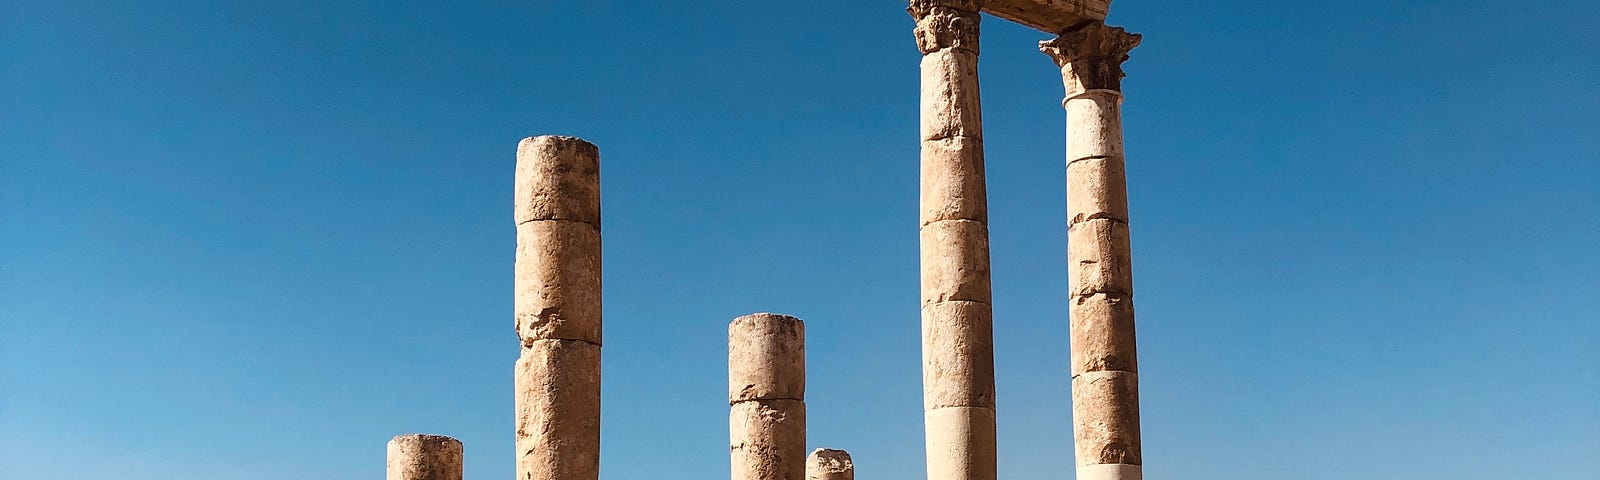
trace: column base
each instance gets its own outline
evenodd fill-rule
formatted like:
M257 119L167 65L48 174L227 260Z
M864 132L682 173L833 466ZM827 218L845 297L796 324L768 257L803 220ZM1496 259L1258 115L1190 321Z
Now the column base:
M1100 465L1081 466L1076 468L1076 480L1142 480L1142 466L1125 464L1098 464Z

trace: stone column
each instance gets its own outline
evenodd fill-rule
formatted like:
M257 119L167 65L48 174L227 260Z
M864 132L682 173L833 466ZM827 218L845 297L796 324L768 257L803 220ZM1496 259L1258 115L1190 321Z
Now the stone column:
M1142 478L1133 299L1123 142L1120 116L1122 64L1142 37L1097 22L1076 28L1039 45L1061 67L1066 93L1063 104L1067 112L1067 192L1072 394L1077 473L1078 480L1138 480Z
M802 321L793 317L768 313L757 313L736 318L728 327L729 365L730 444L733 480L803 480L806 474L806 423L804 398L805 382L804 326Z
M556 136L527 137L518 145L514 198L517 244L515 260L515 325L522 346L515 367L517 479L522 480L597 480L599 470L601 334L601 252L598 148L580 138Z
M463 445L457 440L448 436L420 434L410 434L393 437L387 444L387 480L463 480Z
M996 480L995 398L987 212L977 67L981 0L911 0L908 11L916 20L915 36L921 53L921 191L920 196L921 302L927 478L931 480Z
M849 454L844 450L826 449L816 449L807 457L807 480L854 480L853 462Z

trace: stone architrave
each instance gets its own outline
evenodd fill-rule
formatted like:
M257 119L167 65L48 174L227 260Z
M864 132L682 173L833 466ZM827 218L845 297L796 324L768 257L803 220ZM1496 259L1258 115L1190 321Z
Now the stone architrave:
M728 328L731 479L736 480L803 480L806 475L806 410L804 401L805 381L805 334L803 321L793 317L768 313L758 313L739 317L731 322Z
M1040 49L1052 58L1061 69L1066 94L1063 105L1067 113L1067 190L1071 363L1075 454L1079 480L1141 480L1142 472L1137 367L1125 165L1121 119L1123 63L1142 37L1093 21L1040 44Z
M517 467L517 480L595 480L599 479L601 330L601 251L598 147L579 138L559 136L528 137L518 145L514 197L514 212L517 234L514 289L515 326L522 346L514 369Z

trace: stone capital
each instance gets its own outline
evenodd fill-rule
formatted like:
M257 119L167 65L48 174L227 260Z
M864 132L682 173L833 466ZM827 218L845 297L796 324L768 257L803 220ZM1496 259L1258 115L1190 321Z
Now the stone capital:
M937 8L947 8L967 12L971 12L975 13L981 11L984 2L980 0L909 0L907 11L915 18L919 19L928 14Z
M912 0L907 9L908 13L916 19L915 34L919 50L925 54L947 48L953 48L978 53L980 14L982 2L978 0Z
M1101 22L1094 22L1071 29L1054 39L1040 42L1039 47L1042 52L1050 56L1061 70L1068 96L1091 90L1120 90L1120 83L1123 76L1122 63L1129 58L1128 52L1140 43L1142 35L1127 33L1122 27L1110 27Z

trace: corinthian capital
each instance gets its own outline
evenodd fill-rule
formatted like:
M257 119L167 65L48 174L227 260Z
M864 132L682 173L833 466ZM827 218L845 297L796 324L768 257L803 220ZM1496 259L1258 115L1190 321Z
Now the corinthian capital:
M962 11L975 13L981 11L983 2L976 0L909 0L907 11L915 18L919 19L929 13L935 8L943 7Z
M981 0L910 0L907 10L917 21L915 33L919 50L926 54L945 48L954 48L978 53Z
M1040 42L1040 50L1051 57L1058 66L1062 68L1064 79L1069 94L1085 90L1098 89L1120 90L1120 82L1124 74L1121 66L1129 57L1128 52L1140 43L1142 35L1127 33L1122 27L1110 27L1101 22L1095 22L1069 30L1054 39Z

